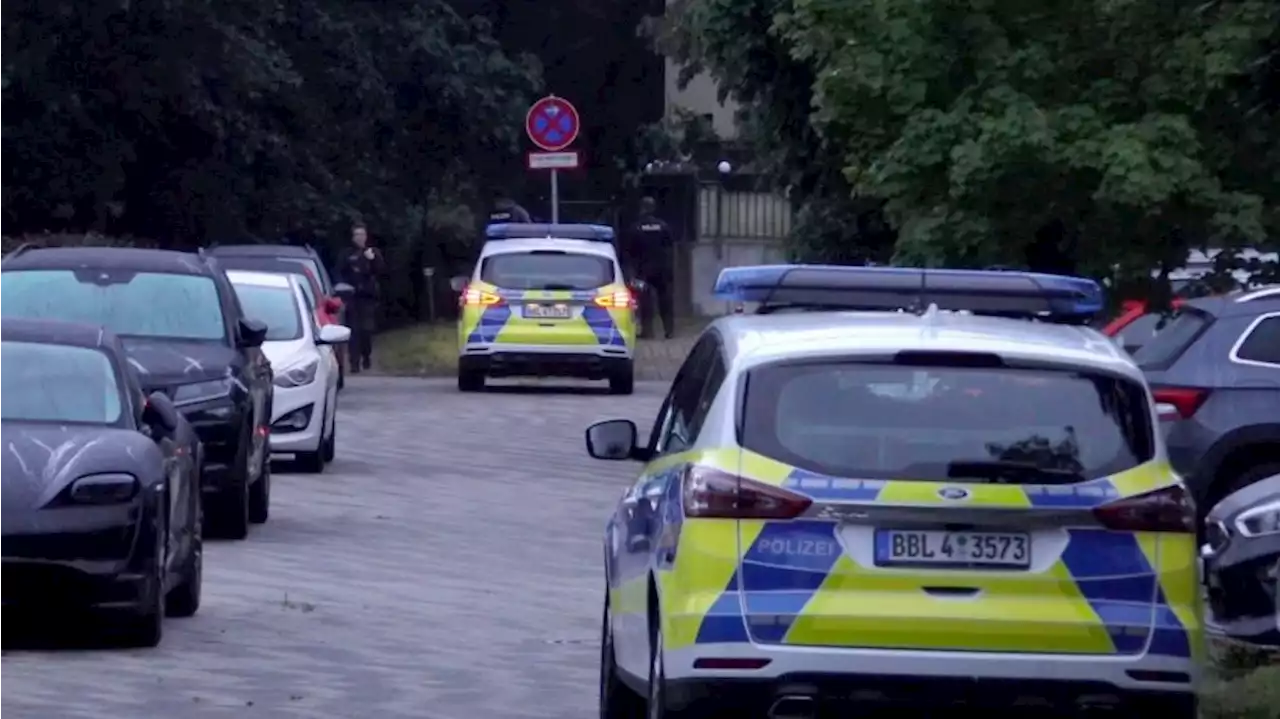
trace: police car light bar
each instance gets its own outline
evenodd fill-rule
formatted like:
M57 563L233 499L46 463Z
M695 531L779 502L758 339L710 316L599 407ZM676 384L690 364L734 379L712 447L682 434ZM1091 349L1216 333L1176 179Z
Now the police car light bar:
M571 239L602 242L613 242L615 236L613 228L604 225L590 224L554 224L532 223L501 223L488 225L485 231L486 239L491 240L542 238Z
M1059 322L1084 323L1104 308L1103 290L1098 283L1085 278L1001 270L994 271L814 265L774 265L725 268L720 274L713 291L718 300L762 303L761 309L784 306L839 310L898 310L921 311L933 304L944 310L962 310L980 314L1039 318Z

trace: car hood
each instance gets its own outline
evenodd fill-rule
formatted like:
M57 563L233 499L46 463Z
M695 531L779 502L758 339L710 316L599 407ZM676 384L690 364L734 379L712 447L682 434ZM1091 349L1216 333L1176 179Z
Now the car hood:
M2 489L0 504L5 515L37 509L45 505L70 483L83 476L101 473L127 473L135 475L144 483L154 478L161 462L159 450L152 441L138 432L124 429L10 422L3 422Z
M1273 475L1241 489L1229 495L1212 508L1206 517L1208 521L1226 522L1242 511L1248 509L1265 501L1280 497L1280 475Z
M262 348L263 352L271 364L274 371L280 371L288 369L306 360L306 358L313 355L307 353L307 348L314 348L314 344L306 341L305 337L303 339L283 341L268 341L263 343Z
M177 385L218 379L227 376L230 368L239 361L239 353L233 348L220 344L196 342L129 338L122 340L129 355L130 364L136 369L144 386L148 391Z

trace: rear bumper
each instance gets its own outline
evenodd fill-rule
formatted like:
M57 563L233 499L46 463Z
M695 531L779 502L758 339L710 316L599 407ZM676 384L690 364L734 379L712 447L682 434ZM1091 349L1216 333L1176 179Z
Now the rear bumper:
M847 717L865 715L870 710L891 711L897 717L900 713L944 708L953 711L1028 709L1072 715L1082 709L1096 708L1138 716L1141 711L1170 719L1195 717L1196 697L1192 691L1123 690L1105 683L1064 680L1000 680L959 677L906 678L895 676L810 673L785 675L769 681L737 680L683 680L671 683L667 689L670 707L692 709L692 715L734 715L725 710L738 709L744 711L777 710L779 716Z
M546 346L491 344L485 345L469 344L464 347L459 359L460 371L481 373L490 377L565 377L589 379L603 379L630 366L632 361L631 350L624 346L586 345L550 345Z
M759 705L768 706L775 697L791 694L811 695L817 703L838 705L854 699L870 703L884 703L891 708L953 704L958 701L993 702L998 706L1034 698L1057 706L1097 694L1097 703L1109 704L1179 702L1191 697L1199 678L1199 668L1191 659L1165 656L1117 656L873 650L819 647L765 646L743 643L699 645L665 652L665 671L673 686L669 693L677 707L697 704L715 697L754 692ZM769 660L765 666L754 670L694 668L698 659L744 659Z

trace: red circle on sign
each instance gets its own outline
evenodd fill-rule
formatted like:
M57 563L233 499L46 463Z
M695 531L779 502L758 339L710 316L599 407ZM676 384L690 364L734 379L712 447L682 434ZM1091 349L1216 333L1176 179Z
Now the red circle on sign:
M526 117L526 131L531 141L542 150L554 152L564 149L573 143L578 136L580 123L578 113L575 107L565 99L549 95L537 101L530 108Z

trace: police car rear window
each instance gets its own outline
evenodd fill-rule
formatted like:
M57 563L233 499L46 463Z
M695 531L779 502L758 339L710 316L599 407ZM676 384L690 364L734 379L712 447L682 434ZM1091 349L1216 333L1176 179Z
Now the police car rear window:
M1146 393L1138 383L1105 375L1049 370L1000 367L919 366L857 363L771 365L751 371L746 384L742 446L804 470L840 477L933 481L967 481L1041 484L1097 478L1132 468L1153 458L1154 444Z
M480 279L502 289L527 290L586 290L595 289L615 282L614 264L610 259L596 255L557 251L535 251L522 253L505 253L488 256L482 262Z

